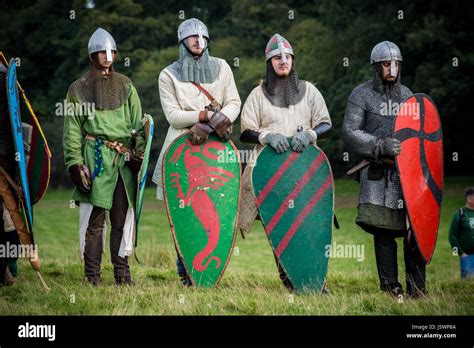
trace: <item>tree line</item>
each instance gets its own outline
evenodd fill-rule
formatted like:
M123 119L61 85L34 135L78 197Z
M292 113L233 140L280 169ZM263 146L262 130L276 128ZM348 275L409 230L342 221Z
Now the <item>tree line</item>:
M341 127L348 96L354 87L372 77L372 69L369 63L371 48L383 39L393 41L400 47L404 60L402 64L402 82L413 91L426 93L433 98L441 114L445 147L445 167L447 175L469 175L474 159L472 151L473 139L468 132L474 129L471 105L474 70L472 18L474 11L474 3L459 1L417 2L403 0L393 3L370 0L329 1L286 1L276 2L253 0L232 1L228 0L186 1L165 0L158 2L151 0L128 0L55 2L51 0L0 2L0 49L10 58L20 58L19 79L38 115L53 153L51 186L70 186L62 155L62 117L56 114L57 105L64 101L69 85L89 68L87 45L90 36L97 27L103 27L115 37L119 52L114 68L133 80L141 99L143 110L154 117L156 128L150 163L152 172L169 126L160 107L158 88L158 74L178 57L177 29L182 20L193 17L199 18L207 24L211 37L210 54L227 60L232 69L242 102L265 75L264 48L270 37L278 32L289 40L295 50L295 63L299 77L314 83L325 98L333 123L333 131L319 144L328 155L336 177L341 177L358 159L352 156L347 157L341 138ZM250 148L238 140L240 125L237 121L232 137L239 148Z

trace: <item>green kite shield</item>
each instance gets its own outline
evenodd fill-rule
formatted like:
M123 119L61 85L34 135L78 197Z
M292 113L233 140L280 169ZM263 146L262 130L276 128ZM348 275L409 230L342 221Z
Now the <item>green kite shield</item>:
M165 153L163 161L163 184L165 201L172 233L177 251L182 260L193 285L204 287L214 287L222 277L232 252L235 240L238 217L240 190L240 175L241 171L238 150L232 142L222 142L213 133L203 145L193 145L189 139L189 133L185 133L174 140Z
M152 116L148 114L144 114L142 121L144 129L145 137L145 141L146 145L142 163L140 170L138 174L138 180L136 202L136 228L137 232L135 235L135 246L137 246L138 230L143 204L144 193L145 189L147 176L147 172L152 141L153 136L154 132L154 122Z
M331 245L334 211L334 185L332 171L327 157L321 149L315 146L310 146L302 153L288 151L282 154L277 154L272 148L268 146L262 150L257 159L252 175L252 183L258 209L269 241L275 255L285 272L296 292L315 291L320 292L324 284L328 268L329 256L327 252Z

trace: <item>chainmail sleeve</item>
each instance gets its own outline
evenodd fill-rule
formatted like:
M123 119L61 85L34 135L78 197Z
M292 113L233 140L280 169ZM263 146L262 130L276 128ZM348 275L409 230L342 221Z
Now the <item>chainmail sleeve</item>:
M363 106L364 104L360 94L359 88L354 89L349 98L343 122L342 131L342 136L345 146L351 151L365 158L376 160L378 156L378 147L379 139L373 135L365 131L366 112Z

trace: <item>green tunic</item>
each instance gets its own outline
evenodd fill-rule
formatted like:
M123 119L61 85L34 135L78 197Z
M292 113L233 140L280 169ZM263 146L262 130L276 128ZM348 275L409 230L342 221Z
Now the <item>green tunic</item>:
M81 115L77 109L65 115L64 124L63 142L65 163L68 169L74 164L86 164L93 176L95 161L95 142L84 139L88 134L106 140L120 142L130 149L131 145L131 132L135 129L138 134L135 147L138 152L144 152L145 142L143 126L141 122L142 116L142 111L139 97L134 86L129 83L129 97L121 106L113 110L95 110L94 116ZM113 149L101 145L104 171L101 176L96 176L92 182L92 190L90 194L83 194L76 188L73 194L73 199L80 202L85 202L101 208L110 209L112 205L113 196L119 173L122 177L126 188L129 206L134 207L137 187L137 183L133 174L125 162L125 157ZM77 100L74 100L68 92L67 103L81 103Z
M463 215L462 217L459 210L454 214L450 227L449 232L449 240L452 247L458 249L458 255L462 255L464 253L470 254L474 254L474 211L466 207L462 207Z

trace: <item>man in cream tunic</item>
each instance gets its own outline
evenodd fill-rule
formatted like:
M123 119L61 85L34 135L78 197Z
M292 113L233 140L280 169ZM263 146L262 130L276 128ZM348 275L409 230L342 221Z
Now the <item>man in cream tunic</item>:
M321 94L312 83L298 79L295 66L293 49L288 41L279 34L275 34L268 43L265 51L267 66L267 75L266 80L252 90L246 101L242 110L241 121L241 142L256 143L255 154L247 164L242 179L242 193L240 209L239 226L242 232L249 232L258 212L253 192L251 179L255 158L265 145L269 145L278 153L289 151L302 152L308 146L316 143L317 137L331 128L331 120L324 100ZM277 261L281 278L286 286L291 289L291 285ZM286 138L292 138L290 143Z
M229 140L231 125L236 119L240 111L241 101L234 80L232 70L225 60L210 56L208 50L209 36L207 28L204 23L197 19L192 18L181 23L178 29L179 59L162 71L159 76L159 89L161 105L166 118L170 125L152 179L157 186L157 199L163 200L162 171L163 156L169 146L177 137L190 130L191 141L195 144L203 143L209 134L214 131L224 140ZM178 256L178 272L185 286L191 285L181 261ZM211 97L216 101L211 103Z

